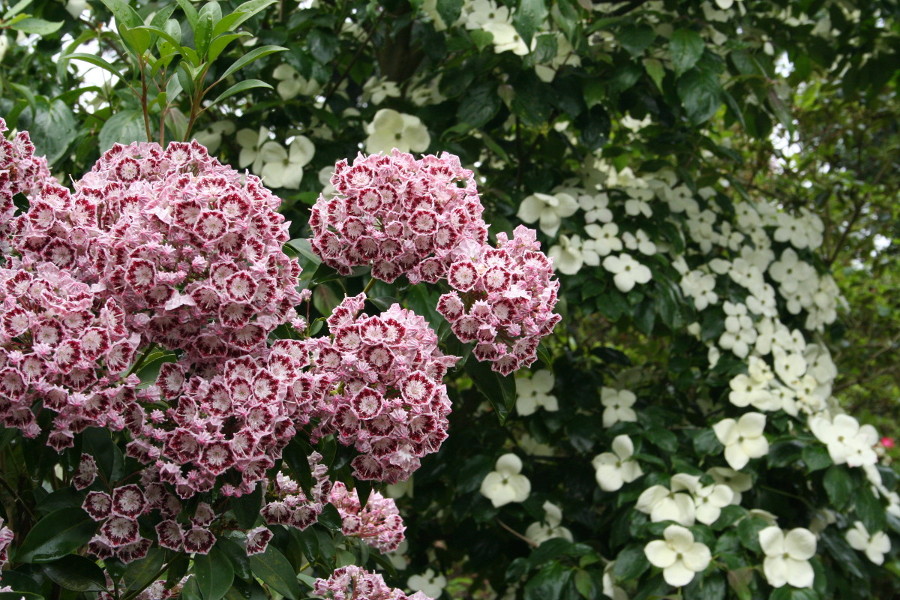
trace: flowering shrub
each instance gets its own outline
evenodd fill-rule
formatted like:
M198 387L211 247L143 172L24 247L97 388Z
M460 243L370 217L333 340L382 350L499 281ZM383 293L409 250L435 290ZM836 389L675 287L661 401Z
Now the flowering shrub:
M896 347L896 97L894 7L884 0L593 2L526 0L136 3L35 0L10 4L0 18L0 252L0 564L0 589L30 599L413 598L499 600L647 599L840 600L898 596L900 499L893 465L898 369L887 360Z

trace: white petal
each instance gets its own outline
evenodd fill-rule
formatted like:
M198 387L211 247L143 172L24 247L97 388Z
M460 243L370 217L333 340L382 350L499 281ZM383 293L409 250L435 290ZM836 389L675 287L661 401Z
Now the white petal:
M687 552L683 553L683 560L686 566L693 571L698 572L705 570L711 561L711 554L709 548L705 545L696 541Z
M804 528L795 528L786 534L784 540L784 546L785 552L789 554L791 558L803 561L809 559L816 554L816 537L812 532Z
M726 460L731 467L737 470L742 469L749 461L749 457L741 448L739 444L731 444L733 445L726 446L724 454Z
M669 525L664 531L664 537L672 548L678 552L685 552L689 550L694 543L694 537L690 530L684 527L677 525Z
M655 540L650 542L645 546L644 551L648 561L653 565L662 568L670 567L677 559L677 554L664 540Z
M503 474L516 474L520 473L523 465L521 459L516 455L512 453L506 453L497 460L495 468L499 472Z
M780 557L767 556L764 562L763 568L765 576L770 585L777 588L785 585L788 580L788 571L786 561Z
M781 529L775 526L770 526L759 531L758 536L760 545L764 553L768 556L777 556L781 555L785 552L784 547L784 535Z
M750 412L741 416L738 422L738 427L741 434L746 437L756 437L761 435L765 429L766 417L763 413Z
M670 585L677 587L685 586L694 578L695 572L688 568L682 561L678 561L663 571L663 575L666 582Z
M619 469L612 465L601 465L596 468L595 477L598 484L602 490L610 492L618 490L625 484Z
M645 513L650 513L654 506L669 495L669 490L663 486L659 485L655 485L643 491L636 502L636 509Z
M713 426L713 429L720 443L727 446L735 440L737 436L735 431L734 431L736 423L734 419L727 418L720 421Z
M784 560L787 572L787 582L792 586L800 588L811 587L814 582L814 571L810 563L805 560L797 560L789 558Z
M634 452L634 448L633 443L629 436L623 434L615 437L612 443L612 450L617 456L623 460L630 458Z

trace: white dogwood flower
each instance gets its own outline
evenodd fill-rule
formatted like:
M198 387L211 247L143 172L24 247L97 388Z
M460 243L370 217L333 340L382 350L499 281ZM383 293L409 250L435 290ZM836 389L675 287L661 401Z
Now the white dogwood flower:
M615 437L612 443L612 452L603 453L594 457L592 464L595 470L595 475L598 485L605 491L615 491L619 489L626 483L632 482L641 476L643 472L639 464L632 457L634 453L634 445L629 436L623 434Z
M758 458L764 456L768 453L768 442L763 433L767 417L761 413L750 412L742 415L738 421L730 418L724 419L713 426L716 436L725 447L725 459L733 469L740 470L748 463L751 458Z
M372 122L366 125L367 138L365 144L366 152L372 154L380 152L389 153L395 148L402 152L424 152L430 144L430 135L419 117L398 112L392 109L380 109L375 115Z
M558 506L546 500L543 505L544 514L544 518L543 522L535 522L529 525L525 532L525 537L538 545L549 539L558 538L562 538L573 542L573 537L571 532L568 528L561 526L562 512Z
M836 415L832 421L823 416L814 416L809 419L808 424L814 435L827 446L832 461L836 464L847 464L852 467L874 464L878 461L874 448L879 439L876 429L870 425L861 425L854 417L844 414Z
M315 146L307 137L299 135L294 137L288 149L273 141L267 142L262 146L260 154L264 163L260 174L267 186L273 188L298 189L303 176L303 167L311 161L315 153Z
M431 598L438 598L442 593L447 584L447 580L445 576L435 573L433 569L429 568L423 574L410 576L407 581L407 587L416 592L421 592Z
M633 289L637 283L644 284L650 281L652 275L649 268L634 259L628 253L623 253L617 256L607 256L603 261L602 265L608 271L614 274L614 281L616 286L621 292L626 293Z
M509 453L500 457L495 464L495 471L490 472L482 482L480 490L481 494L490 499L494 507L498 508L511 502L522 502L528 498L531 490L531 483L525 476L520 474L523 465L521 460L515 454Z
M533 223L539 220L539 227L542 232L551 237L555 236L561 223L561 219L573 215L578 209L578 203L572 195L564 192L559 192L554 194L535 193L524 198L517 213L517 217L527 223Z
M693 495L699 484L699 477L684 473L680 473L673 476L670 483L670 488L660 485L654 485L644 491L637 500L635 507L638 511L648 514L653 522L657 522L670 520L685 526L690 526L694 524L696 515L696 506Z
M812 586L814 579L814 571L808 560L816 554L816 538L812 532L803 528L795 528L785 534L778 526L771 526L763 529L759 532L759 543L766 556L763 567L765 576L770 585L777 588L789 584L795 587L802 588Z
M648 543L644 548L644 552L649 562L655 566L663 569L663 577L668 584L677 587L685 586L692 581L696 573L701 572L706 569L711 560L711 553L707 546L694 540L693 534L687 528L677 525L671 525L663 531L664 540L655 540Z
M846 533L846 539L850 546L857 550L864 552L871 562L877 565L883 564L884 560L884 555L890 551L891 547L891 543L888 536L884 531L880 531L870 534L864 524L860 521L856 521L853 528L849 529Z
M558 399L550 393L554 387L555 379L551 371L544 369L535 372L530 378L524 377L517 377L515 381L517 394L516 409L521 416L527 416L535 413L538 407L542 407L549 412L558 411Z
M619 390L607 387L601 387L601 402L605 408L603 415L603 427L610 427L618 422L633 422L637 420L637 416L632 407L636 401L636 397L634 393L628 390Z

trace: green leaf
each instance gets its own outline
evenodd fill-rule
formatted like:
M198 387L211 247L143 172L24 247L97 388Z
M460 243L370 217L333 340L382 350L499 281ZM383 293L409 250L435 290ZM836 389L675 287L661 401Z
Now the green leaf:
M196 30L198 19L198 13L192 4L190 0L176 0L177 4L181 7L185 15L192 30Z
M194 555L194 571L201 596L206 600L218 600L224 596L231 586L234 578L234 570L228 557L215 546L207 555Z
M230 75L243 68L249 64L266 56L276 53L285 51L288 49L283 47L274 45L267 45L256 48L244 55L227 68L219 78L218 81L222 81Z
M738 536L743 546L752 551L758 553L762 551L759 543L759 532L770 525L767 521L759 517L751 517L741 520L738 524Z
M530 48L532 39L536 31L538 31L548 16L548 12L545 0L519 0L519 5L515 12L513 19L513 25L521 36L526 45Z
M680 77L677 83L677 91L689 118L695 124L700 124L706 121L714 115L721 103L721 91L717 77L711 72L692 69Z
M101 0L102 2L113 15L118 25L124 25L129 28L137 27L143 24L143 20L137 12L129 3L127 0Z
M694 449L697 454L702 456L713 455L720 455L723 450L723 446L719 441L715 433L711 428L707 428L692 436L692 442Z
M618 39L621 44L631 55L636 57L641 54L652 44L656 37L656 35L652 28L646 25L630 25L622 28L619 32Z
M854 497L855 512L870 533L884 530L887 524L886 519L886 512L880 501L874 494L870 486L865 485L857 488Z
M44 600L44 597L36 593L17 591L12 592L0 592L0 600Z
M261 484L257 484L253 492L237 497L232 497L229 503L237 521L241 528L246 529L251 529L255 524L260 515L263 492Z
M206 57L212 37L214 27L222 18L221 8L218 3L214 1L209 1L200 10L198 14L197 21L193 28L194 32L194 46L197 52L200 57Z
M796 588L789 586L784 586L774 590L769 597L769 600L819 600L820 596L815 590L808 588Z
M800 460L802 454L803 444L797 440L793 439L776 442L772 444L766 457L769 467L786 467Z
M467 124L473 128L478 128L484 125L496 115L500 108L500 99L497 94L496 83L487 80L472 87L467 91L458 107L456 116L459 122Z
M504 376L492 370L488 363L479 361L468 361L465 368L471 376L476 387L490 403L496 412L500 424L503 425L515 405L516 399L516 391L515 380L513 376Z
M854 492L854 484L846 468L836 465L834 465L827 470L823 479L823 484L827 494L832 503L836 508L840 509L846 506Z
M215 547L226 555L230 561L233 568L235 576L239 579L247 580L251 578L251 573L249 563L249 559L244 546L231 538L219 537L216 543Z
M228 32L233 31L244 22L261 12L279 0L249 0L236 7L232 13L222 18L215 26L213 30L213 35L216 36Z
M651 58L646 58L641 61L647 73L652 79L659 90L663 92L663 83L665 71L662 63L659 59Z
M213 39L209 47L208 55L210 62L215 61L226 48L232 42L243 37L251 37L251 34L244 32L237 33L223 34Z
M115 114L108 119L101 129L99 135L99 149L102 154L116 143L127 144L138 141L147 141L142 110L125 110Z
M254 575L277 592L292 600L299 600L301 590L293 568L289 562L284 556L274 545L270 544L265 552L260 554L255 554L249 557L251 569Z
M62 158L69 146L77 136L77 129L75 119L70 107L61 100L57 99L49 103L42 101L37 101L37 110L30 128L31 139L36 148L36 154L44 154L51 165L55 163Z
M613 570L613 574L617 581L630 581L636 579L648 569L650 565L644 552L643 545L637 544L633 544L628 546L619 553L615 560Z
M75 60L83 61L103 69L117 77L121 77L120 70L101 57L96 55L83 53L72 53L62 57L62 61Z
M305 41L311 55L321 64L330 64L339 51L339 45L338 36L332 31L316 28L309 32Z
M128 590L141 590L153 582L158 575L165 562L165 551L159 548L152 548L145 557L131 563L126 567L122 577Z
M684 597L693 600L722 600L726 597L727 587L725 578L717 574L712 574L705 576L696 576L684 590Z
M37 522L28 533L21 545L17 550L15 558L16 562L41 563L54 561L74 551L87 543L96 531L97 523L83 510L79 507L70 507L54 511Z
M677 453L679 446L677 436L670 431L661 427L655 427L648 430L645 439L665 452L672 454Z
M317 522L321 524L332 531L340 531L342 527L342 518L336 507L330 503L325 505L319 517Z
M669 43L669 53L671 57L676 75L679 77L695 65L703 53L705 46L703 40L698 33L692 30L684 29L678 29L673 33Z
M527 582L524 588L524 600L557 600L561 598L562 592L572 576L572 571L568 569L563 565L557 562L552 562L543 567L538 574Z
M579 569L575 572L574 579L575 586L579 594L586 599L591 599L597 596L594 580L590 573L583 569Z
M596 150L603 146L608 141L611 128L611 121L609 115L603 106L597 104L587 111L583 112L576 120L576 125L579 129L579 140L591 150Z
M144 31L153 36L153 35L157 36L172 46L177 51L181 49L180 40L175 35L163 28L152 25L141 25L141 26L133 28L133 31Z
M42 570L49 578L64 589L78 592L106 590L106 580L102 569L93 561L78 555L66 555L56 561L43 565Z
M453 23L459 18L464 2L463 0L436 0L436 9L441 18L447 26L451 25Z
M43 19L31 17L27 17L16 22L8 27L11 29L25 33L43 36L49 35L59 30L64 23L62 21L56 22L51 22Z
M263 81L255 79L247 79L239 82L233 85L223 92L207 106L207 108L211 107L226 99L239 93L247 91L251 89L259 88L272 89L271 85Z
M27 6L31 4L33 0L21 0L9 8L4 14L2 18L4 20L9 20L13 17L17 15L24 10Z
M865 578L866 569L861 560L858 552L852 549L846 541L842 534L833 528L826 528L820 535L819 540L841 569L846 571L855 577L861 579Z
M832 465L832 461L826 447L820 444L812 444L804 447L802 452L801 457L807 468L808 472L812 472L826 468Z

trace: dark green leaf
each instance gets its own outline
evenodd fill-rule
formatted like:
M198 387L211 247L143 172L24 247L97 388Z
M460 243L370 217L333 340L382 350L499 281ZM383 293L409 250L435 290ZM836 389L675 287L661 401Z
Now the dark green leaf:
M339 37L332 31L317 28L310 31L307 37L306 41L310 54L319 62L323 64L329 64L337 53L339 49Z
M684 597L693 600L721 600L725 598L727 590L725 578L718 574L711 574L705 577L697 576L683 589Z
M619 553L615 560L613 570L613 574L617 581L630 581L636 579L648 569L650 565L645 555L643 545L639 544L633 544L628 546Z
M672 59L676 75L680 76L695 65L704 51L705 45L699 34L692 30L684 29L678 29L672 35L669 46L669 52Z
M158 575L164 564L165 560L165 551L159 548L152 548L144 558L138 560L128 564L123 575L123 579L127 588L131 590L141 590L152 583Z
M834 465L827 470L823 479L823 484L830 500L835 507L839 509L846 506L854 492L854 484L846 468L838 465Z
M490 403L496 412L499 421L502 426L515 405L516 399L516 393L515 380L513 376L504 376L492 370L488 363L479 361L468 361L465 368L471 376L476 387Z
M803 444L796 440L787 440L774 443L771 445L767 457L767 462L770 467L786 467L800 460L802 454Z
M524 600L558 600L561 596L562 592L572 575L572 571L568 570L565 566L557 562L552 562L543 567L538 574L527 582L524 589Z
M258 47L243 55L226 69L218 79L220 81L226 79L227 77L255 61L275 53L286 51L288 49L283 47L274 45L267 45ZM272 88L267 83L264 87ZM219 97L216 101L224 98Z
M692 435L692 442L696 453L701 456L714 455L720 455L723 450L723 446L719 441L715 433L711 428L706 428Z
M237 578L246 580L251 578L251 573L249 563L249 559L244 546L231 538L219 537L216 543L216 547L224 553L229 559L234 570L234 573Z
M660 427L655 427L648 430L645 439L662 450L667 453L674 454L678 451L678 440L676 435L670 431Z
M291 600L299 600L301 591L293 568L290 563L274 545L270 544L264 553L250 556L250 566L254 575L274 590ZM311 557L316 554L306 554Z
M194 555L194 571L201 596L206 600L218 600L224 596L232 584L234 576L234 570L228 557L220 550L214 547L207 555Z
M19 562L34 563L50 562L59 559L86 544L96 531L97 523L83 510L79 507L62 508L49 514L39 521L35 525L28 533L15 555L15 560Z
M333 531L340 531L342 527L342 518L336 507L330 503L325 505L319 517L317 522L329 529Z
M545 0L519 0L519 5L513 17L513 24L521 36L526 45L530 48L532 39L536 31L538 31L548 16L548 12Z
M714 73L692 69L682 75L679 79L677 85L677 91L689 118L695 124L700 124L706 121L716 113L721 103L721 91L717 77Z
M870 533L884 530L886 526L886 515L885 510L880 501L874 494L870 486L865 485L857 488L854 495L855 512Z
M232 497L230 501L230 506L239 525L244 529L251 529L255 524L260 515L260 511L262 507L262 500L263 492L261 484L257 484L253 492L239 497Z
M652 44L656 37L656 35L652 28L646 25L630 25L622 28L619 32L618 39L622 46L633 56L637 56L641 54Z
M457 112L457 118L460 122L465 123L474 128L481 127L491 119L498 111L500 107L500 99L496 92L496 82L485 81L470 88L460 103Z
M51 563L44 564L41 569L51 580L65 589L78 592L91 591L101 591L106 590L106 580L102 569L94 562L84 557L72 554L64 556L58 560Z
M199 56L205 57L207 54L215 26L220 21L222 16L221 9L218 2L212 1L205 3L199 11L196 23L193 27L194 33L194 46Z
M864 574L866 570L861 560L858 552L851 548L844 538L842 534L834 528L826 528L820 535L819 539L827 552L835 559L835 561L841 568L857 578L862 579L866 577Z
M436 0L436 8L441 18L447 26L451 25L459 18L464 2L463 0Z
M125 0L101 0L106 7L108 8L115 18L117 23L129 27L136 27L142 25L143 21L135 9Z
M767 521L758 517L751 517L741 520L738 524L738 536L743 546L752 551L757 553L761 552L759 540L759 532L770 525Z
M579 140L591 150L596 150L603 146L608 140L611 127L611 122L608 112L600 105L595 105L587 111L582 113L576 120L576 125L579 129Z
M812 472L826 468L832 465L832 461L825 446L818 444L811 444L804 447L802 453L802 461L806 464L808 472Z

